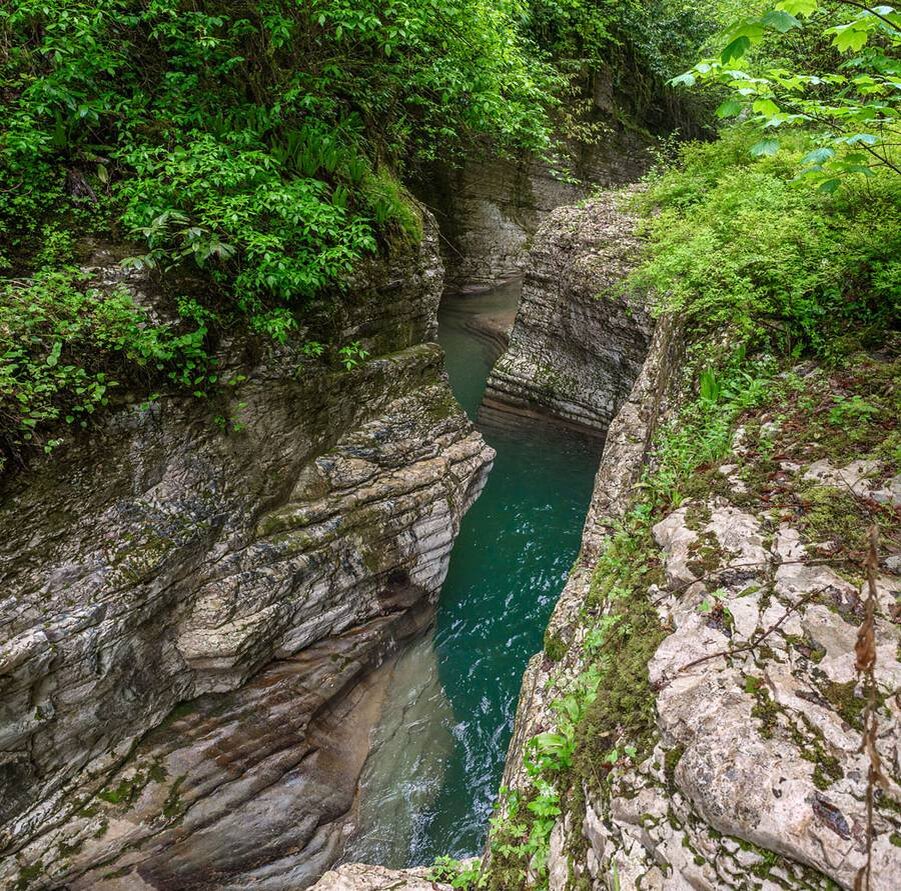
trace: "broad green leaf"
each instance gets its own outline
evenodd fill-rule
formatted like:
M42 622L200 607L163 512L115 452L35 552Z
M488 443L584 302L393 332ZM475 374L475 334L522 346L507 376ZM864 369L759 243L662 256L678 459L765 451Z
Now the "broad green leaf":
M694 75L690 72L686 72L673 78L669 82L671 86L682 86L691 87L695 85L696 79Z
M759 21L751 20L747 20L731 31L730 36L732 39L742 36L748 37L753 43L763 38L765 31L763 24Z
M795 16L784 10L771 10L764 15L761 22L767 27L781 33L785 33L794 28L801 28L802 24Z
M818 188L819 191L827 193L834 193L840 186L842 181L838 178L833 178L822 182Z
M821 147L808 152L802 159L801 163L805 165L808 164L821 164L833 157L835 154L835 150L828 147Z
M811 15L818 7L818 0L783 0L777 4L776 9L790 14L794 16L802 15L807 16Z
M721 118L732 117L740 113L742 109L742 103L735 99L731 99L723 102L716 110L716 115Z
M721 54L721 59L724 64L730 61L741 57L751 46L751 41L748 37L743 35L736 38L725 47Z
M752 157L765 157L774 155L778 152L780 145L779 139L766 139L754 144L750 149L750 153Z
M830 29L826 32L833 34L833 45L841 52L860 50L867 42L869 37L869 29L862 24L862 19L845 25L841 25Z
M752 106L753 111L756 113L767 116L772 116L780 113L780 109L776 103L770 99L763 98L755 101Z
M868 133L859 133L851 136L846 140L848 145L853 145L858 144L870 146L874 145L878 142L878 138L876 135Z

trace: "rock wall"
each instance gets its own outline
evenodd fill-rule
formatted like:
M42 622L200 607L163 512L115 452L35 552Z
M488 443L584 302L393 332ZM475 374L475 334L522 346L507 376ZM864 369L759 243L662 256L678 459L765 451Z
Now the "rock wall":
M867 431L817 428L828 408L857 398L894 406L901 353L896 341L835 371L804 362L772 383L767 397L743 413L727 457L696 469L677 506L632 545L640 548L642 585L627 596L638 601L655 635L632 678L642 699L623 704L613 727L582 752L594 769L550 776L562 797L549 841L548 891L642 889L655 891L856 888L870 850L872 865L868 888L890 891L901 873L900 631L899 627L901 475L889 449L897 430L889 408ZM536 410L603 429L612 414L578 557L549 623L547 652L534 656L525 671L502 787L522 793L511 848L530 833L524 803L535 794L534 777L524 762L530 738L559 727L558 700L574 690L588 667L585 642L609 617L628 626L635 612L612 610L622 592L601 595L610 564L601 561L619 523L632 507L636 483L655 461L651 442L663 422L675 419L692 383L682 370L684 333L677 319L659 318L642 359L650 328L637 308L621 309L608 330L600 323L572 349L593 307L606 304L586 297L620 280L634 255L629 232L610 204L553 213L536 244L510 349L506 384L519 386L518 410ZM423 888L422 873L349 865L323 878L320 889ZM854 662L872 589L875 732L862 747L867 694ZM561 392L538 379L536 355L558 360L582 374L601 364L607 383ZM501 863L496 872L487 856L488 887L545 887L531 862L522 883ZM881 540L878 565L865 569L867 526L876 520ZM626 362L610 362L611 345L627 341L630 322L637 346ZM619 638L636 648L645 625ZM632 737L637 708L649 722ZM869 776L873 778L871 816L867 805ZM871 757L878 759L879 774L870 774ZM595 704L609 696L602 682ZM593 733L589 722L576 733Z
M618 520L627 508L633 487L640 477L661 416L666 408L668 393L677 370L681 351L681 328L672 318L664 318L657 325L645 360L628 396L610 424L585 523L579 557L570 574L549 621L547 635L557 638L567 646L567 656L562 664L552 662L543 652L533 656L525 671L511 740L501 786L511 789L528 789L530 781L523 762L526 744L531 737L555 723L551 707L561 668L572 677L582 668L577 655L581 628L579 617L589 593L597 557Z
M638 763L627 757L594 765L605 781L580 785L580 794L567 796L550 838L548 888L639 889L854 888L867 859L867 785L869 754L861 746L863 691L855 666L855 644L866 609L869 582L834 557L840 536L862 535L869 521L848 519L862 509L877 519L889 548L898 542L901 481L884 459L848 460L858 439L844 442L845 457L820 457L824 444L806 438L790 410L803 411L790 397L787 406L763 406L737 430L731 453L694 488L703 492L653 526L654 544L662 555L662 579L645 592L662 622L663 638L647 665L655 721L652 752ZM523 761L528 740L558 723L553 704L586 668L582 644L593 625L584 618L600 555L630 501L630 490L645 465L654 427L684 399L673 387L679 354L679 330L666 318L657 327L649 354L630 396L611 424L584 533L583 548L547 630L565 651L560 662L537 654L526 671L502 786L528 794L532 783ZM883 771L874 794L871 889L893 889L901 867L899 721L898 689L901 678L897 600L901 591L896 557L887 556L874 571L877 732L872 742ZM853 390L854 380L806 365L793 371L813 404ZM894 379L890 349L862 368L857 385ZM623 714L620 731L598 745L608 751L629 743L629 714ZM832 504L836 517L811 527L811 504Z
M539 229L528 256L520 304L508 347L489 375L483 404L487 411L544 416L602 436L638 374L651 336L651 326L640 296L622 292L619 286L637 261L641 245L634 233L635 221L623 207L629 193L606 192L582 206L558 208Z
M471 157L458 167L435 165L425 173L417 188L417 195L436 213L442 234L442 252L447 272L448 289L455 291L478 290L495 286L520 275L533 235L553 209L582 200L595 188L612 186L635 181L647 167L646 142L627 132L611 132L603 145L580 149L574 178L555 174L547 164L529 158L507 159Z
M150 407L122 406L100 426L6 483L0 510L0 690L0 887L77 889L302 888L312 883L338 854L353 817L357 777L367 754L369 729L377 718L383 666L398 642L425 626L442 581L461 516L481 489L493 456L448 391L440 349L432 344L442 277L433 222L419 248L364 270L337 317L343 340L358 339L377 356L350 371L324 371L288 348L260 353L239 342L223 345L223 372L245 374L221 413L239 417L244 430L223 434L199 401L166 396ZM106 268L94 270L100 280L117 277Z

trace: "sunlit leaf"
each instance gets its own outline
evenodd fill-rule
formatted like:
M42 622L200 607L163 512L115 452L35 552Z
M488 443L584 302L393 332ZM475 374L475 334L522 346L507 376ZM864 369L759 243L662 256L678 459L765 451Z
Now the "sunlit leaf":
M808 16L812 14L818 7L818 0L783 0L777 4L776 9L787 13L793 16L803 15Z
M731 99L723 102L716 110L716 115L721 118L732 117L740 113L742 109L742 103L735 99Z
M751 47L751 39L743 35L736 38L725 47L721 54L721 59L724 64L730 61L741 57Z

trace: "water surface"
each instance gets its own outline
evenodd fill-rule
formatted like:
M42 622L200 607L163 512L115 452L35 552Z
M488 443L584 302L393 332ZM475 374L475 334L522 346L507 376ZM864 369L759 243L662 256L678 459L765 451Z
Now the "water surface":
M484 491L463 520L440 599L434 630L400 656L388 696L388 704L361 782L360 834L349 844L344 859L401 867L431 863L437 855L469 856L481 851L512 728L522 672L529 657L541 648L544 627L576 554L598 460L599 444L533 421L511 431L485 426L481 432L498 454ZM490 368L498 352L496 341L477 333L486 320L496 327L499 319L512 319L519 288L510 286L481 294L444 299L439 317L439 341L446 351L448 373L454 393L471 418L475 419Z

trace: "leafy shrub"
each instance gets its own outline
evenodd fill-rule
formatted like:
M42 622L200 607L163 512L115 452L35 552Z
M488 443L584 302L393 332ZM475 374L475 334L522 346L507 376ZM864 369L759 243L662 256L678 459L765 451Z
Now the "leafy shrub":
M854 0L782 0L767 9L742 9L722 36L720 55L702 61L673 81L691 87L698 81L727 89L729 97L716 109L720 118L744 117L759 137L749 150L754 157L778 153L783 132L799 129L816 136L816 142L801 160L805 175L826 192L836 191L848 175L870 176L878 169L901 173L896 151L899 133L897 124L901 103L899 52L901 48L901 15L892 5L873 6Z
M179 334L167 326L155 325L124 290L103 291L87 286L86 275L73 267L40 270L29 282L9 282L0 289L0 451L0 471L9 457L15 456L28 444L39 444L48 452L59 442L42 434L49 423L59 421L71 426L86 427L92 415L105 405L124 383L142 379L143 384L162 376L191 389L202 388L212 376L204 349L205 327L199 325Z
M658 311L683 312L697 338L716 329L728 328L740 343L797 352L810 348L823 354L836 347L838 337L851 331L877 335L897 319L901 289L901 182L891 174L874 175L869 181L829 196L796 180L798 157L805 151L804 139L796 138L795 151L755 160L746 152L751 137L739 129L727 132L716 144L689 144L682 152L680 164L654 180L640 201L647 218L643 228L649 240L647 259L632 281L654 292Z
M545 150L551 142L546 107L559 80L549 65L534 56L517 27L519 2L478 0L263 0L250 4L237 0L9 0L0 9L0 272L8 272L0 333L0 438L8 455L38 440L47 445L53 424L82 424L126 381L153 390L163 379L202 393L205 334L217 324L240 325L280 341L325 315L361 257L422 236L420 215L396 177L405 168L427 159L451 157L476 140L491 139L499 150ZM208 297L180 303L181 332L153 326L122 292L105 294L90 288L74 269L73 242L92 230L136 241L134 265L165 270L179 266L210 281ZM340 358L348 368L365 359L365 351L352 345Z
M486 882L481 873L481 865L478 859L467 862L462 862L448 856L438 856L435 861L430 872L430 877L433 882L449 883L453 889L475 889L485 887Z
M540 151L550 145L545 108L556 82L552 68L530 56L515 24L518 3L480 0L309 0L266 0L250 5L230 0L211 0L198 6L179 0L58 0L14 0L0 8L0 76L6 86L0 101L0 227L13 251L0 259L15 265L27 260L31 240L45 217L88 208L116 219L123 210L127 231L145 236L153 260L167 263L187 258L233 276L235 288L251 305L260 291L281 299L303 298L340 281L350 263L375 247L376 234L392 227L414 236L416 225L390 174L409 161L449 154L472 138L490 136L501 149L523 146Z

